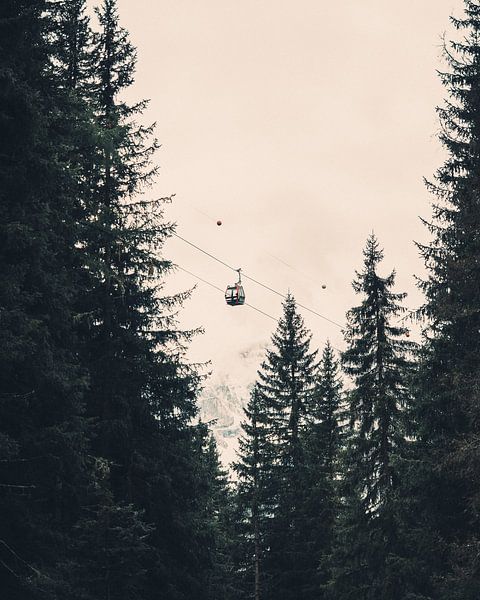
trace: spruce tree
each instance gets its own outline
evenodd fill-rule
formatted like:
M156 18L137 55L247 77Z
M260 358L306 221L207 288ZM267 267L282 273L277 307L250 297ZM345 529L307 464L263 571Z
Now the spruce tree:
M67 112L68 98L58 84L51 67L53 52L49 33L51 24L47 3L9 0L0 7L0 265L2 273L0 288L0 476L0 596L13 599L48 598L64 593L64 582L56 566L69 550L72 528L80 514L84 490L88 484L86 422L83 415L83 398L88 379L86 370L79 361L79 345L74 326L74 304L77 297L80 268L77 249L80 203L74 193L75 179L68 167L68 155L76 129Z
M52 49L52 65L59 86L74 92L82 97L86 95L90 78L91 65L94 58L91 52L92 36L90 21L86 13L86 0L63 0L48 5L48 11L50 25L49 29Z
M59 570L68 585L65 595L73 600L89 600L134 598L143 599L147 597L148 583L148 567L154 559L156 553L150 543L153 526L145 523L144 513L133 506L114 502L111 491L110 478L111 469L109 462L98 457L92 466L88 502L84 507L81 517L74 526L71 552L60 561Z
M143 514L147 524L154 525L149 541L157 555L148 566L148 597L181 598L204 598L208 592L208 580L212 558L205 540L202 446L198 447L198 432L192 421L196 414L196 396L199 379L195 371L184 360L185 346L193 333L179 331L174 314L188 294L166 297L162 293L164 278L172 268L171 263L160 256L164 241L174 227L163 219L163 200L147 199L144 194L158 171L151 161L157 146L152 127L138 124L147 103L143 101L131 106L124 102L123 95L134 79L136 53L120 23L115 0L105 0L97 11L99 29L93 34L93 56L97 57L89 73L88 97L96 128L97 145L89 167L84 170L88 192L86 206L88 216L80 246L84 257L84 293L78 306L80 331L84 343L82 355L89 368L91 383L87 398L88 415L97 423L92 452L110 462L113 504L132 506Z
M306 578L303 590L304 599L325 597L325 589L330 579L330 557L332 552L336 519L339 508L338 486L339 472L339 459L343 444L343 426L344 414L342 386L338 361L331 345L328 341L324 348L320 362L316 392L308 412L308 424L306 428L305 444L306 465L304 482L305 496L302 543L305 547L304 555Z
M135 52L120 24L115 1L105 0L98 12L100 30L91 34L83 1L35 2L9 0L0 8L0 209L2 282L0 288L1 351L0 358L0 595L13 599L70 597L84 600L117 597L207 598L213 591L220 598L226 586L211 574L216 562L228 569L221 535L223 514L212 517L208 510L227 492L202 428L191 423L196 414L197 373L184 360L184 349L192 333L178 331L174 313L188 294L164 298L161 289L171 263L158 255L172 226L163 220L162 201L141 197L157 170L149 163L158 144L150 138L154 129L136 123L147 103L128 106L120 96L134 80Z
M234 573L233 555L236 550L235 543L234 498L228 475L220 462L217 446L211 431L201 422L198 426L199 454L201 464L198 470L199 485L196 497L202 507L198 512L199 527L203 528L204 534L201 544L206 560L207 588L206 599L211 600L233 600L236 592L236 583Z
M357 273L353 285L355 292L362 295L362 303L349 311L345 336L348 347L342 357L344 371L353 379L353 386L348 395L349 435L344 457L343 504L338 529L338 544L335 556L333 597L340 599L357 597L367 600L396 600L404 597L404 585L399 564L404 553L398 523L399 464L405 443L404 413L410 402L409 381L410 362L408 357L414 346L406 337L408 330L397 323L403 311L401 303L406 294L394 293L395 272L384 278L377 273L383 255L375 235L370 235L365 248L363 270Z
M150 265L160 263L153 253L164 239L160 213L154 214L159 205L140 198L143 183L148 185L155 171L148 163L156 144L145 146L143 139L147 132L133 123L131 117L144 106L129 108L118 95L132 82L136 57L125 30L121 29L115 2L106 0L97 11L100 28L93 36L95 61L89 76L91 83L91 105L97 129L97 146L86 173L89 191L86 208L87 220L81 242L85 265L84 293L79 306L80 331L85 342L84 358L89 368L91 383L88 399L88 413L99 421L94 452L114 462L111 479L116 499L133 502L135 489L133 461L138 454L134 446L152 438L148 434L154 427L145 388L156 342L153 320L159 309L154 287L148 285Z
M430 577L420 585L421 593L429 597L469 600L478 597L480 582L478 555L480 551L480 523L479 418L480 326L479 297L480 265L479 261L480 241L478 233L480 226L480 3L476 0L465 0L465 12L461 19L452 19L453 26L461 33L461 39L444 45L448 70L440 74L448 95L446 102L438 111L442 126L440 140L447 154L445 162L428 186L436 199L433 208L433 219L427 226L433 238L431 244L420 247L428 272L428 278L420 284L426 298L422 313L428 320L414 416L416 425L416 469L412 471L412 489L416 494L414 530L417 542L422 549L421 564Z
M265 360L262 364L247 413L248 420L244 427L245 439L241 447L241 460L237 468L239 474L241 499L248 504L246 535L250 542L250 566L246 566L252 588L249 593L258 598L294 598L301 594L305 581L304 565L303 520L305 461L305 430L307 422L307 412L314 397L317 371L316 352L310 350L311 335L305 327L302 318L298 313L294 298L289 293L283 305L283 313L272 339L272 348L267 351Z
M342 445L342 425L341 421L344 417L342 399L343 385L341 380L340 369L334 350L328 340L322 354L320 365L318 382L314 408L312 411L314 435L323 447L316 446L322 457L325 469L332 482L338 474L338 458Z
M272 464L273 497L276 502L267 537L269 548L266 565L270 578L270 597L284 600L297 598L299 594L303 596L303 589L308 583L309 574L305 570L304 520L303 507L305 499L305 445L304 440L309 412L317 381L316 351L310 350L311 336L298 312L294 298L289 294L283 305L283 314L279 321L277 329L272 338L272 349L267 351L267 356L258 374L258 388L267 406L274 449Z
M268 409L264 402L265 398L261 395L257 387L253 387L249 402L244 410L245 420L242 424L242 437L240 438L238 460L233 466L238 479L236 499L237 507L236 515L237 527L235 534L237 549L234 555L234 562L236 569L236 587L240 592L239 598L251 597L257 600L263 599L267 581L263 566L266 550L266 533L268 524L274 505L274 500L270 495L271 471L273 456L273 446L267 414Z

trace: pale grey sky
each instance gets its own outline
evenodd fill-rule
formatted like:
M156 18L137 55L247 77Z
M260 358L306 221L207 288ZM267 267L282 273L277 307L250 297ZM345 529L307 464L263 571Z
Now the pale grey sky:
M373 228L385 249L385 269L397 268L398 291L409 291L408 306L417 306L421 299L412 276L423 271L413 240L429 239L417 216L430 216L430 200L421 177L429 177L442 162L443 152L436 137L438 125L435 109L445 95L435 71L441 67L441 34L450 30L448 16L461 13L462 0L345 0L341 2L314 0L118 0L122 21L139 53L138 70L131 97L152 99L146 118L158 123L157 134L162 146L157 158L162 167L154 195L177 194L166 215L177 221L179 234L280 291L292 290L297 300L342 323L347 309L356 301L350 285L355 269L361 267L363 244ZM231 364L237 352L268 339L276 323L246 307L228 308L221 294L201 283L180 317L183 327L205 326L205 334L193 343L190 355L195 360L213 359L215 369ZM175 238L169 242L165 253L180 265L223 288L236 276ZM276 317L280 314L280 298L246 281L247 301ZM343 347L340 329L305 312L305 320L319 346L328 336L336 347ZM183 290L195 281L181 271L170 279L169 289ZM223 227L215 226L215 219L223 219ZM296 267L291 270L276 257Z

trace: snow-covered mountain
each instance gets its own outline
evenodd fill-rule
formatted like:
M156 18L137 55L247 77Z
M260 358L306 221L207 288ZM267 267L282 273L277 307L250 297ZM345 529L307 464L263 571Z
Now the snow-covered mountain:
M238 439L241 432L241 423L244 418L243 407L247 404L251 388L256 377L256 372L264 358L265 347L262 343L248 348L237 353L222 365L214 365L210 376L199 399L200 415L202 421L210 423L217 442L222 461L226 467L236 458L236 451L238 447Z

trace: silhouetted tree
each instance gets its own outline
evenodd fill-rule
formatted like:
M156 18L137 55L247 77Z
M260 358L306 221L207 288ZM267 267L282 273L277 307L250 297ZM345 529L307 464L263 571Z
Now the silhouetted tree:
M419 557L430 577L419 585L420 592L429 597L469 600L477 597L480 584L478 557L480 550L480 524L478 508L480 504L479 438L479 385L480 345L478 333L480 329L479 297L480 265L479 261L480 241L478 234L480 223L480 40L480 4L475 0L465 0L465 12L461 19L452 19L453 26L463 35L460 40L444 45L448 70L440 75L449 97L438 111L442 125L440 139L448 157L428 187L435 197L432 222L426 224L433 237L431 244L420 247L428 272L428 278L420 284L427 298L422 312L428 319L414 417L416 425L416 469L412 470L412 490L416 495L416 541L420 550Z
M409 406L410 392L408 387L410 366L409 357L414 345L407 339L408 329L393 322L404 312L400 304L406 295L393 292L395 273L382 278L378 273L378 266L384 256L374 235L368 239L364 253L363 271L357 273L353 285L355 292L362 295L362 303L349 311L345 335L348 347L341 357L345 371L353 380L353 387L348 394L349 434L344 458L343 491L343 507L339 518L337 552L334 558L334 597L339 599L355 597L365 599L397 600L404 597L404 589L397 557L403 554L398 527L398 512L399 462L405 442L405 408Z

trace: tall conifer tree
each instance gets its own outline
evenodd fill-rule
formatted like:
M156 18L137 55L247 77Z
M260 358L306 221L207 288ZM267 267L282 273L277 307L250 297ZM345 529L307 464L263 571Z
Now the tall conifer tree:
M332 552L336 519L339 508L338 482L340 473L339 460L343 442L343 397L339 366L331 345L328 341L323 350L318 376L316 392L308 412L308 422L305 435L305 475L303 484L305 497L302 541L304 546L305 578L302 597L316 599L325 597L325 589L330 579L330 557Z
M66 593L57 565L69 551L71 530L79 515L88 476L85 466L87 451L86 423L83 417L83 396L87 382L87 373L79 362L79 345L74 326L74 305L78 292L80 266L77 252L79 200L72 192L76 183L67 158L76 130L75 123L69 119L67 94L59 86L52 70L53 51L49 31L50 23L47 3L9 0L0 6L0 262L2 274L0 290L0 441L1 450L0 485L0 596L13 599L52 598Z
M92 35L89 18L86 14L86 0L62 0L58 2L48 4L49 25L52 48L52 62L59 86L77 93L82 96L86 94L90 77L91 64L94 59L91 53Z
M241 499L249 503L248 509L249 529L246 533L250 541L250 567L247 571L252 588L250 592L255 598L297 598L304 584L304 562L302 537L303 509L304 496L302 492L305 472L305 430L308 411L314 396L317 370L316 352L310 350L310 334L297 310L294 298L289 294L283 305L283 313L272 339L272 349L267 350L266 358L261 367L247 412L248 421L244 426L245 438L241 448L241 460L237 467L239 475Z
M189 294L168 298L161 295L162 281L171 264L158 256L172 226L162 220L161 201L148 201L141 195L157 171L149 162L158 144L150 138L154 128L135 124L147 103L127 106L121 95L134 79L135 52L120 24L114 0L105 0L98 11L100 31L91 34L83 0L65 0L53 3L9 0L0 7L0 190L1 238L0 334L0 595L13 600L64 598L87 600L132 597L169 599L223 597L227 578L211 574L216 563L226 572L225 541L221 536L223 514L210 515L209 509L221 505L226 486L203 427L191 425L196 412L197 373L182 358L191 333L179 333L173 312Z
M340 599L357 597L366 600L396 600L405 597L397 561L401 553L398 526L397 491L399 484L399 461L403 450L405 435L404 412L409 403L409 354L414 346L407 338L407 329L391 321L398 320L403 311L400 303L406 295L393 292L395 273L382 278L378 273L378 266L384 256L374 235L368 239L364 253L363 271L357 273L353 286L355 292L362 295L362 303L349 311L346 332L347 349L342 358L345 371L353 380L353 387L349 392L349 410L350 432L344 460L344 507L340 517L339 532L340 547L335 557L334 597Z
M311 336L298 312L294 298L289 293L283 305L283 314L279 321L277 329L272 338L272 349L267 351L267 356L258 373L258 390L267 409L273 444L272 475L271 489L276 503L269 527L267 540L269 549L265 565L270 577L270 597L284 600L297 598L306 582L304 546L302 536L304 530L303 513L305 473L305 447L304 440L309 411L315 392L317 372L316 352L310 349Z
M416 494L415 512L422 517L416 520L417 542L422 550L421 560L430 578L420 586L421 593L429 597L469 600L478 597L480 586L478 559L480 548L480 470L478 458L480 449L480 380L480 311L480 236L480 49L480 3L476 0L465 0L465 12L461 19L452 19L453 26L461 33L461 39L445 45L445 53L448 69L441 77L449 98L438 111L442 125L440 140L447 153L447 159L428 187L436 198L432 223L426 223L434 239L428 246L420 246L429 274L421 286L427 298L422 313L430 320L426 331L415 416L417 427L417 468L412 473L412 489Z
M266 548L266 535L267 525L275 505L271 492L271 471L273 456L273 444L268 419L268 409L264 398L255 386L251 393L249 402L245 410L245 420L242 424L243 434L239 442L239 459L233 466L238 478L237 489L237 503L238 507L236 515L238 525L236 536L238 548L235 553L236 579L236 586L241 592L240 597L252 597L256 600L264 598L264 592L267 588L264 567Z
M90 71L89 98L97 129L97 147L89 169L85 171L90 192L86 209L89 215L81 244L85 259L85 290L79 310L84 344L83 356L89 367L91 384L87 400L88 413L98 422L93 451L110 462L113 501L119 505L130 505L142 510L146 522L154 526L148 543L156 549L156 558L148 564L148 594L154 597L160 593L165 598L206 597L212 558L204 544L205 538L203 478L207 476L202 446L197 443L198 432L191 422L196 413L197 373L184 362L183 353L192 333L179 331L173 313L189 294L166 297L162 295L163 280L171 268L170 262L160 257L163 244L173 227L163 219L162 200L150 200L142 196L158 170L150 163L158 144L152 137L154 127L138 124L147 102L127 105L121 97L134 80L136 53L120 23L115 0L104 0L97 12L100 28L93 36L93 55L97 58Z

